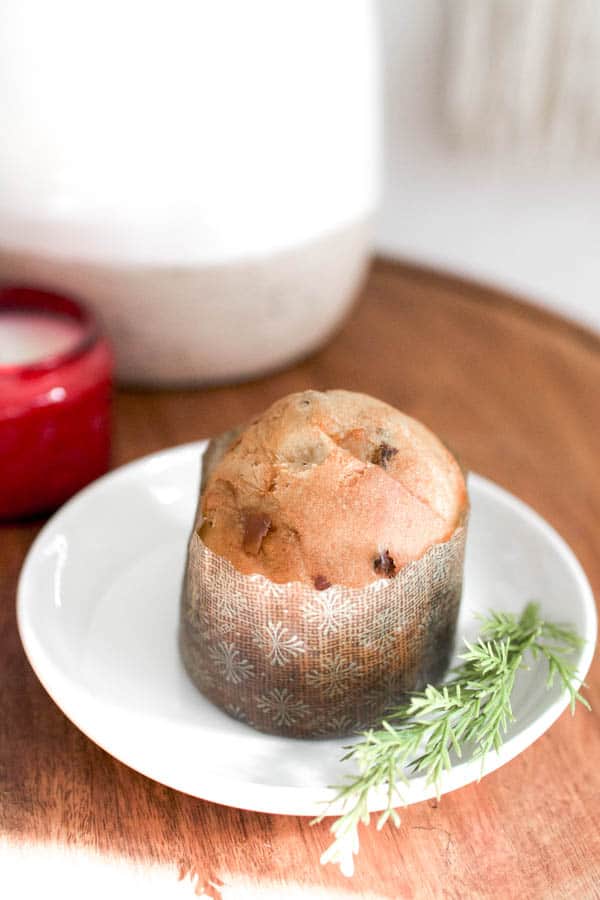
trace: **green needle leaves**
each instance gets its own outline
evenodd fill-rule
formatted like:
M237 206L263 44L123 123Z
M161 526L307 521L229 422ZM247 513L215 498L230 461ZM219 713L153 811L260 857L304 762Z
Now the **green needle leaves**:
M336 801L343 801L344 813L332 824L333 842L320 861L337 863L344 874L352 875L353 857L358 851L358 824L369 824L368 797L371 789L387 785L387 808L378 816L377 827L381 828L389 818L398 827L401 821L395 808L403 802L397 784L407 781L406 770L426 775L427 783L434 784L439 797L443 773L452 767L451 752L460 758L465 752L481 760L482 772L487 753L500 748L509 723L514 720L511 698L517 672L543 657L548 667L547 688L557 680L569 694L572 714L578 701L590 710L589 702L579 693L577 673L567 656L584 643L571 628L542 620L538 603L529 603L519 618L509 613L493 612L483 619L480 637L474 645L466 642L460 665L453 670L447 683L439 687L429 686L413 695L408 703L392 710L380 728L361 733L363 740L348 748L343 760L355 760L360 773L337 788ZM322 821L326 812L315 821Z

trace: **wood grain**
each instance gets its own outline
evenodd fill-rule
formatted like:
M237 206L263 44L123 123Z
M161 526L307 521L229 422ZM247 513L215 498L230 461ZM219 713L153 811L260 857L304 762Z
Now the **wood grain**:
M173 878L192 876L199 891L210 882L276 884L312 886L324 898L333 888L353 896L396 898L587 898L600 896L600 728L597 714L564 715L532 748L478 784L405 810L401 830L365 831L355 877L350 882L317 860L328 842L327 826L310 827L306 819L248 813L193 799L139 776L95 746L70 724L44 692L26 662L15 628L14 599L19 568L40 523L27 523L0 530L0 832L15 841L78 844L172 867ZM425 421L454 447L468 467L498 481L532 505L561 532L580 558L596 592L600 592L600 340L580 328L493 290L426 271L381 261L374 266L360 300L346 326L322 352L286 371L246 385L173 393L122 392L116 397L114 465L168 446L213 434L254 414L285 392L306 388L346 387L374 394ZM600 668L597 660L590 672L588 698L600 709Z

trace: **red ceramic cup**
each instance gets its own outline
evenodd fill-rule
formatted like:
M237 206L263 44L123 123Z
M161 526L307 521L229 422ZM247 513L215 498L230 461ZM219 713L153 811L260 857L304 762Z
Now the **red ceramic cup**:
M75 300L44 291L20 287L0 288L0 519L14 519L43 513L54 509L82 487L106 471L109 464L112 355L106 340L99 335L97 324L89 310ZM13 325L16 320L20 334L30 330L42 345L28 362L10 361L20 357ZM62 330L62 347L56 351L56 339L48 341L45 335ZM48 355L44 351L44 339L48 344Z

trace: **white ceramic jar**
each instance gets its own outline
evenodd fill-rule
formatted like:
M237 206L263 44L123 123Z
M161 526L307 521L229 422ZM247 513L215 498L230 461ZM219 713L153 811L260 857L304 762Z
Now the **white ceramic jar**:
M372 0L117 0L86 4L76 0L4 0L0 17L0 104L3 110L0 149L0 279L42 284L80 295L93 307L114 342L120 378L140 383L199 383L249 377L282 365L319 345L339 323L357 287L370 248L370 220L377 195L379 114Z

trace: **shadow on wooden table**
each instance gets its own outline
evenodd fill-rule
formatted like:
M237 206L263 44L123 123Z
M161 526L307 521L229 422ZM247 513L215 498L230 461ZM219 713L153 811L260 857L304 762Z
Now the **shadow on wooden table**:
M398 880L386 885L371 847L365 846L355 878L347 880L332 867L321 868L318 858L330 840L326 824L310 827L307 819L253 813L201 801L157 784L121 764L92 743L67 720L37 682L18 643L15 624L4 609L4 647L9 649L4 659L2 741L2 807L0 833L16 841L28 843L47 842L80 846L145 862L162 864L172 869L174 879L189 878L198 890L219 897L218 885L234 883L239 875L247 882L329 887L353 894L387 897L398 897Z

